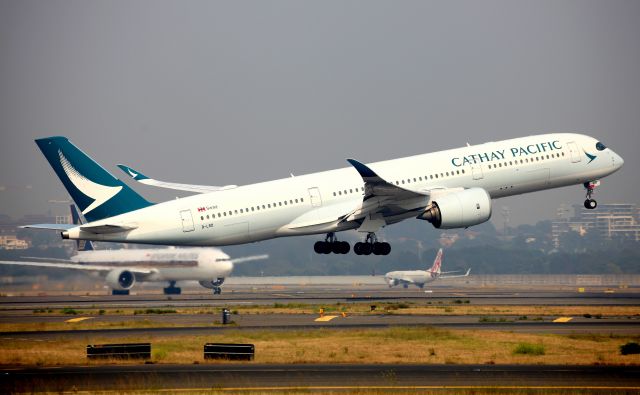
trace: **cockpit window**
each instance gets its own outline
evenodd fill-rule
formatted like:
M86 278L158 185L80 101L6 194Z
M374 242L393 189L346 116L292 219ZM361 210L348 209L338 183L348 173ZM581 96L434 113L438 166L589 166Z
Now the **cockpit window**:
M597 142L596 144L596 148L598 151L602 151L607 148L606 147L602 142Z

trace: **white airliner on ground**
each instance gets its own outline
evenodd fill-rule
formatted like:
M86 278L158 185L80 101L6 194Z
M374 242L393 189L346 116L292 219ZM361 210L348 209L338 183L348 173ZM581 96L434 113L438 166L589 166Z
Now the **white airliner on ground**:
M446 274L455 272L441 272L442 256L444 252L440 248L432 265L428 270L395 271L386 273L385 280L390 287L401 285L405 288L412 284L420 288L423 288L425 284L439 279L466 277L470 274L470 269L468 269L464 275L446 275Z
M174 284L179 281L198 281L203 287L212 289L214 294L220 294L223 281L233 272L234 264L244 262L268 258L267 254L232 259L219 248L183 248L100 250L94 250L92 243L88 241L78 246L78 252L68 260L55 260L55 262L30 261L0 261L1 264L82 270L104 274L107 285L112 288L112 294L126 295L136 282L168 282L169 286L163 289L165 294L180 294L181 289ZM72 216L75 224L79 221L79 217L72 206Z
M488 221L492 211L492 199L570 185L583 185L587 190L585 206L592 209L597 206L591 195L599 179L622 168L623 159L596 139L582 134L556 133L505 140L375 163L367 165L350 158L351 167L243 186L210 187L148 181L152 185L200 192L191 196L156 204L147 201L95 162L64 137L49 137L35 141L89 223L78 226L42 224L29 227L61 230L62 238L171 245L216 246L246 243L286 236L327 234L313 246L317 253L347 253L350 249L349 243L337 241L336 232L354 229L363 234L363 241L354 245L355 254L388 254L392 248L385 242L378 242L375 233L385 226L410 218L423 219L442 229L467 227ZM123 165L129 175L142 182L146 177Z

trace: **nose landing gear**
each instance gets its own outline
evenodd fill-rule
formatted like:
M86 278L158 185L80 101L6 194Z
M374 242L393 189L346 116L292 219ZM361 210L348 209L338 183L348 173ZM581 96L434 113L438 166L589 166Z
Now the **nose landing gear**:
M372 253L375 255L387 255L391 252L391 247L389 243L383 242L378 242L375 233L368 233L365 242L359 242L354 245L354 253L357 255L369 255Z
M600 185L600 181L599 180L595 180L595 181L586 182L583 184L586 190L587 190L586 195L586 199L584 202L584 207L587 209L595 209L597 206L597 201L594 199L592 199L592 194L593 194L596 187Z
M350 251L350 247L349 243L345 241L343 242L338 241L336 237L334 232L331 232L326 235L325 241L319 241L314 244L314 251L319 254L327 254L331 253L338 254L346 254Z

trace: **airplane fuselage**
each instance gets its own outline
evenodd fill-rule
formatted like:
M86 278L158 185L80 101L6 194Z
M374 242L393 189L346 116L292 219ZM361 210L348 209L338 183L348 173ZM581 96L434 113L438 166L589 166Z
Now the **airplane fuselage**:
M233 265L228 255L216 248L170 248L168 249L130 249L108 250L80 251L71 257L72 262L87 265L106 266L125 270L138 269L148 269L150 274L138 277L138 281L209 281L229 276L233 269Z
M352 167L339 169L243 186L232 189L191 196L154 205L94 222L90 225L118 225L133 228L125 232L95 234L75 227L63 233L64 238L156 244L199 246L220 246L252 242L286 236L327 233L361 228L363 221L336 219L356 209L363 203L364 187L363 177ZM579 184L599 179L613 173L622 166L622 158L608 148L600 150L596 148L597 139L578 134L557 133L517 138L373 163L367 165L386 181L403 189L418 192L429 191L426 195L394 201L392 208L381 213L385 226L410 218L414 218L428 207L439 191L473 188L483 188L493 199L553 188Z

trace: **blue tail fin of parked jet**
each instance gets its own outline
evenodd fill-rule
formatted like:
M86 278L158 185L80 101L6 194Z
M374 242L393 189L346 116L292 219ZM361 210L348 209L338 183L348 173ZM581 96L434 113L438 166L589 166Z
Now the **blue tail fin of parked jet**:
M114 216L152 205L120 180L111 174L78 148L65 137L55 136L35 140L38 146L62 182L75 203L79 208L86 219L90 222Z

